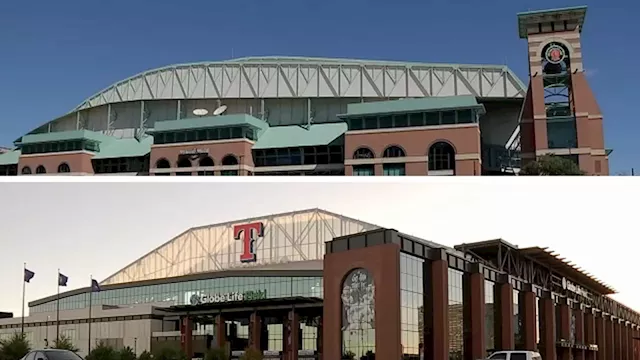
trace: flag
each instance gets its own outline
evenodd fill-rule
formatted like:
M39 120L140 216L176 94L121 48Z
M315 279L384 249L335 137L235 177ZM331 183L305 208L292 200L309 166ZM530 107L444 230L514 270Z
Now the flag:
M91 282L91 292L99 292L101 291L98 281L94 279L92 279Z
M31 279L35 276L35 273L25 268L24 271L24 282L29 283Z
M59 272L58 282L58 286L67 286L68 278L68 277L60 273Z

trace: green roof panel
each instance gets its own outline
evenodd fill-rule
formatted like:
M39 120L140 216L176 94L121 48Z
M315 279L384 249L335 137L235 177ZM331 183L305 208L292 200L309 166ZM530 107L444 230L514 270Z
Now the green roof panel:
M123 158L130 157L139 157L147 155L150 151L153 143L153 136L146 136L139 141L133 138L121 139L117 139L105 143L100 146L100 151L92 158L97 159Z
M343 122L334 123L312 124L308 128L296 125L272 127L268 129L259 137L258 141L254 144L253 149L262 149L281 148L328 145L345 133L347 130L347 124Z
M470 95L463 96L437 97L411 98L395 100L347 104L347 114L338 115L342 118L348 118L358 116L384 114L406 113L430 111L437 111L457 109L478 109L484 114L484 106L478 103L475 97Z
M189 118L178 120L173 120L156 122L154 129L149 133L158 132L166 132L170 131L209 128L216 127L249 126L261 130L266 128L269 126L267 122L246 114L233 114L229 115L211 116L193 118Z
M7 151L7 152L0 154L0 165L8 165L17 164L19 160L19 158L21 154L20 150L15 150Z
M21 144L33 144L38 143L53 142L84 139L93 140L100 142L109 141L113 139L113 138L102 133L88 130L70 130L72 131L52 132L26 135L21 138L19 142Z

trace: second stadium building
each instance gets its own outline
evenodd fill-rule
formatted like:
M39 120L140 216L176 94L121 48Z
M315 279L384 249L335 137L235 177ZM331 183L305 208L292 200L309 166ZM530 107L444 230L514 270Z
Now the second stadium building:
M193 228L188 230L105 279L98 288L89 286L30 302L24 330L34 348L49 347L57 336L67 336L84 354L99 341L118 348L130 347L138 354L168 346L180 347L191 357L202 357L210 347L226 347L236 359L249 347L262 351L266 358L294 360L299 359L418 359L421 353L429 360L461 359L476 360L496 350L539 350L544 359L638 360L639 314L608 297L615 290L578 269L547 249L535 247L521 249L501 239L461 245L452 248L383 227L319 209L312 209ZM22 318L0 318L0 339L21 330Z

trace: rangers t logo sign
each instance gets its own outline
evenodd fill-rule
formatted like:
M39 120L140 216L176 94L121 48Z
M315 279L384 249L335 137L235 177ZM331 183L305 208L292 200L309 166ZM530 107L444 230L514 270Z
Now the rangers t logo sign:
M256 262L257 258L255 244L256 240L264 235L264 225L260 221L255 223L252 223L240 225L234 225L233 230L234 240L242 240L243 244L243 250L239 260L244 263L251 262Z

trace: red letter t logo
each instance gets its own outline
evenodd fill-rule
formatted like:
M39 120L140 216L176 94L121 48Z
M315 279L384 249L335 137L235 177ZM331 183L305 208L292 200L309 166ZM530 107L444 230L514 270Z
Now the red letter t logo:
M255 262L257 259L255 246L255 242L258 238L263 236L264 230L263 223L259 222L240 225L235 225L233 229L234 239L243 241L243 251L240 257L240 262Z

